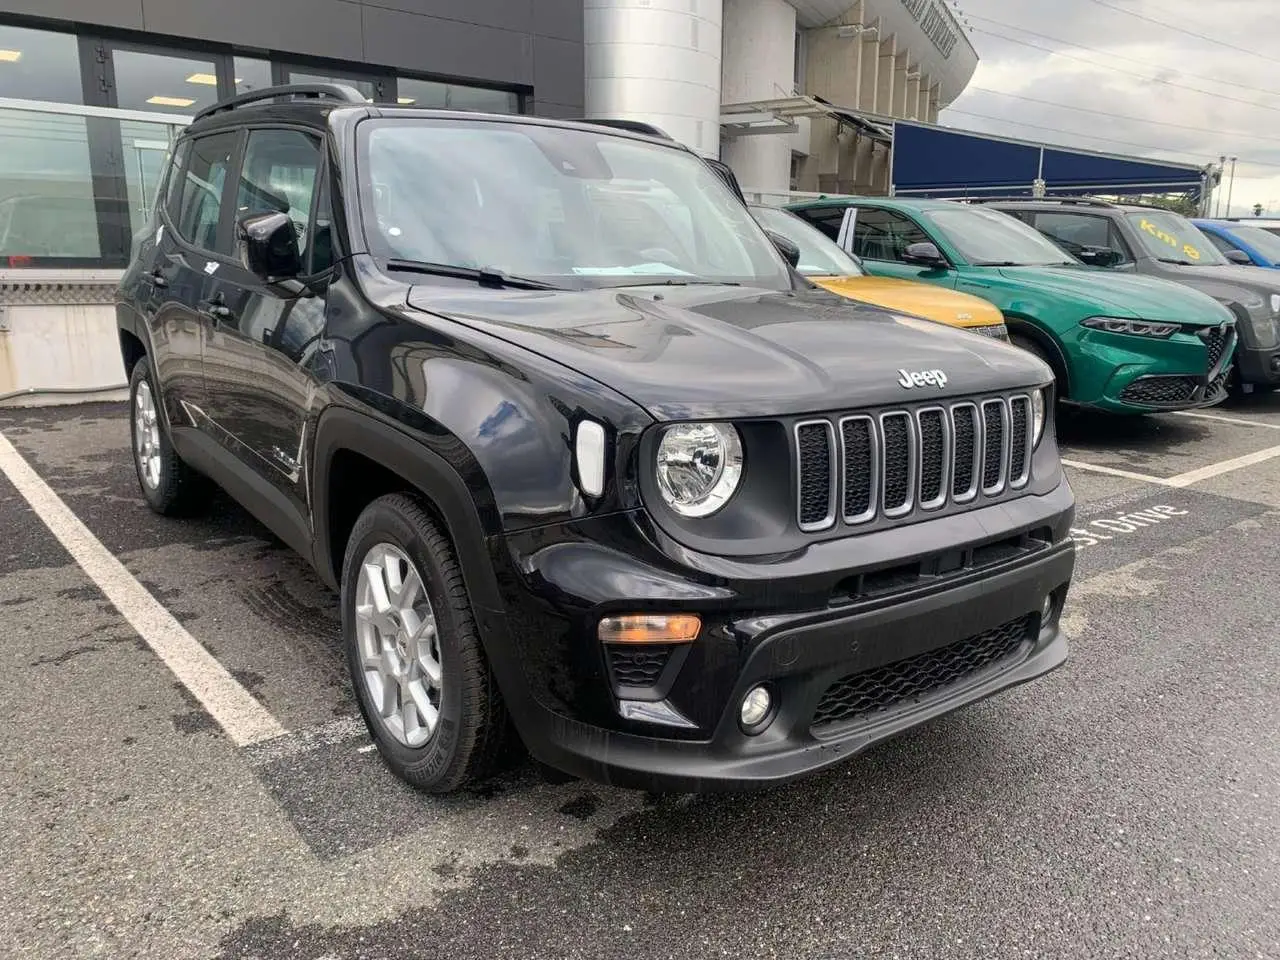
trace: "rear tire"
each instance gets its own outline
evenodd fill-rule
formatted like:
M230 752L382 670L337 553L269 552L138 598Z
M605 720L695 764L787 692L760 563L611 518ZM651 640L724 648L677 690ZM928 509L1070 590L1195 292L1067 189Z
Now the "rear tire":
M421 503L407 494L393 494L377 499L362 512L351 533L344 560L341 592L343 637L356 698L371 736L383 760L395 775L426 792L447 793L483 780L496 770L508 738L509 721L500 691L484 654L466 588L451 543Z
M130 425L131 447L136 474L143 497L154 512L163 516L180 516L195 513L208 503L210 483L185 463L173 449L149 359L145 354L134 365L130 379Z

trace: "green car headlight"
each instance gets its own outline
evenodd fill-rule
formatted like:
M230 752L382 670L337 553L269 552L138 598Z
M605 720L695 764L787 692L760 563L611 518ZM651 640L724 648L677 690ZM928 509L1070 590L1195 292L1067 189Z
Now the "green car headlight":
M1167 339L1179 330L1178 324L1124 318L1104 317L1091 317L1082 321L1083 326L1108 332L1132 335L1158 339Z

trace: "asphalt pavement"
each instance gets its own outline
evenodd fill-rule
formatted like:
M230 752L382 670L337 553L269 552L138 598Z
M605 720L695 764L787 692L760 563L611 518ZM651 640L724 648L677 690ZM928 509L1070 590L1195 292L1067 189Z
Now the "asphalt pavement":
M358 719L339 646L336 602L314 573L235 504L218 494L203 517L178 522L151 515L136 491L123 404L0 411L0 433L87 532L76 541L0 472L0 757L0 955L8 957L306 958L674 957L919 958L1280 958L1280 657L1276 657L1280 530L1280 393L1188 416L1064 418L1060 430L1078 505L1078 569L1064 621L1073 646L1062 670L896 738L824 775L758 795L697 797L655 796L579 782L550 783L526 762L471 793L443 799L415 793L385 772ZM172 622L284 732L261 739L231 737L148 637L146 624ZM135 608L103 564L84 561L84 542L93 542L146 602Z

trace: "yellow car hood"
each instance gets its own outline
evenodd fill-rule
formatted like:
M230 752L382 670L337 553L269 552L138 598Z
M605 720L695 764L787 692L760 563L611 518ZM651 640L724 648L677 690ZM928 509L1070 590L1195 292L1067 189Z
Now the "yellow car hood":
M960 328L974 328L1004 323L1002 315L996 307L983 299L923 282L872 276L838 276L834 277L808 277L816 284L831 292L847 298L884 307Z

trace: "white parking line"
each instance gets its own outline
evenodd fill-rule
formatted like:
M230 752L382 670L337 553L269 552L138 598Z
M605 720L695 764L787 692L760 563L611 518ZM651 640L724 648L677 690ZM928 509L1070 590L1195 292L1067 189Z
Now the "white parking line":
M0 469L58 541L146 643L239 747L285 735L286 730L152 595L90 531L42 479L2 434L0 434Z
M1186 472L1160 482L1171 487L1187 487L1203 480L1246 467L1258 464L1280 456L1280 445Z
M1066 466L1081 470L1125 478L1152 484L1163 484L1168 482L1161 478L1125 470L1087 463L1070 459L1062 458L1061 462Z
M1187 411L1178 411L1175 415L1220 422L1229 424L1263 428L1267 429L1280 430L1280 424L1253 420Z

